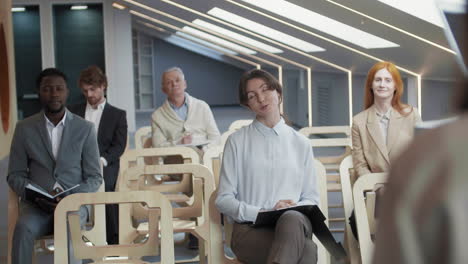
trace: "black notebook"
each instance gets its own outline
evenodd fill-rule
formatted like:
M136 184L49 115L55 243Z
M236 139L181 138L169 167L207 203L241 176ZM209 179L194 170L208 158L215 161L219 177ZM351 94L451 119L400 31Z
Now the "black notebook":
M59 197L63 197L70 191L78 187L80 185L78 184L72 187L62 191L61 192L54 195L49 194L49 193L39 186L34 184L30 183L26 185L25 190L25 199L31 202L34 202L39 198L45 199L51 202L55 202L55 198Z
M342 244L336 241L328 228L325 223L326 218L323 214L320 209L317 205L304 205L302 206L289 207L283 209L267 211L258 213L255 223L252 227L269 226L274 226L281 215L285 212L290 210L294 210L300 212L306 216L310 220L313 229L313 233L322 244L327 250L335 259L340 260L347 256Z

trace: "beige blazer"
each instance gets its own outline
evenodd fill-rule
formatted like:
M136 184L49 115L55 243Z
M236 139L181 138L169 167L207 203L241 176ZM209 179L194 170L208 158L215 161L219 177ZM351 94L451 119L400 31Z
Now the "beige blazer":
M408 115L404 116L394 109L391 114L388 129L387 144L385 144L379 123L375 106L374 105L353 117L352 138L353 150L352 154L355 173L359 176L370 173L387 172L391 162L402 152L412 139L414 134L414 126L420 119L417 109L413 107L407 108Z

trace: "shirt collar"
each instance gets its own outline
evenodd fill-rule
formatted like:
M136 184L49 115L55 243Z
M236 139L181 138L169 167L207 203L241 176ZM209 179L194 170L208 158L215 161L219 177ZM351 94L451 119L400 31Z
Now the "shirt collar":
M274 135L278 136L282 134L285 130L287 127L283 118L281 118L279 122L272 128L268 127L256 119L252 122L253 126L259 130L264 136L270 135Z
M188 93L185 93L184 97L184 101L182 105L179 107L178 107L173 104L168 100L167 100L169 103L172 109L177 110L175 109L179 109L185 106L189 107L188 106L188 102L187 97L188 99Z
M97 108L95 109L87 102L86 105L86 110L102 110L104 109L106 103L106 99L104 99L104 101L102 103L98 104Z
M384 114L382 114L377 111L376 110L376 115L378 116L380 120L384 119L386 120L390 120L390 116L392 112L392 107Z
M65 121L67 116L67 112L66 109L63 117L57 125L58 126L60 125L65 126ZM44 117L46 121L46 125L51 125L52 127L56 127L47 117L44 112Z

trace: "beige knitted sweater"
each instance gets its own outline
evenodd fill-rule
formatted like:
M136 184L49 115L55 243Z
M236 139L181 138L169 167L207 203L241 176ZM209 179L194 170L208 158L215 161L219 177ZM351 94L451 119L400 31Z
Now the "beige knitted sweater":
M218 129L213 115L210 108L207 103L203 101L186 94L187 98L186 102L188 106L187 120L181 120L172 108L168 100L165 101L162 106L157 109L152 115L152 143L153 147L160 147L173 146L179 144L185 132L192 134L192 144L196 145L204 143L208 141L211 143L217 143L220 139L220 133Z

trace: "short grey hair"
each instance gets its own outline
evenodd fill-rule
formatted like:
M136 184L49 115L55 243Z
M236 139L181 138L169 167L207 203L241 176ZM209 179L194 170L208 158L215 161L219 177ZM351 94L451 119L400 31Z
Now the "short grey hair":
M163 76L167 73L175 71L179 73L182 77L182 80L185 80L185 77L183 72L181 68L174 66L175 67L171 67L165 70L162 75Z

